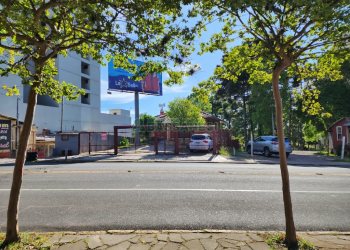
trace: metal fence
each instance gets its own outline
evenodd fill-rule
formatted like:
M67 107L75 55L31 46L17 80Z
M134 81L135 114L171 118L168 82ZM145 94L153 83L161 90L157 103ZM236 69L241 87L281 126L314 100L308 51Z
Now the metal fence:
M79 135L79 153L100 154L106 153L107 154L113 154L114 152L114 133L108 132L80 132Z
M225 146L232 147L234 144L230 131L219 129L213 125L201 126L174 126L167 124L168 125L128 126L116 126L114 131L115 137L115 147L114 154L143 153L168 154L190 154L189 147L190 139L193 134L204 133L210 134L213 139L214 146L213 153L216 154L221 146Z

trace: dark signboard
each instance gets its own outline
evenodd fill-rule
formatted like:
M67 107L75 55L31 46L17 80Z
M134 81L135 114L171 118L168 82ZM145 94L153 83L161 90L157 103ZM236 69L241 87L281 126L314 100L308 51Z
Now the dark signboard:
M11 147L11 121L9 120L0 120L0 150L6 149L10 149Z
M158 95L162 95L162 73L155 73L147 75L143 80L139 81L135 81L130 78L133 76L130 72L120 68L114 68L113 61L110 61L108 65L108 75L109 79L108 84L109 90L133 92L138 92L146 94ZM130 61L137 66L141 66L144 62L133 60Z

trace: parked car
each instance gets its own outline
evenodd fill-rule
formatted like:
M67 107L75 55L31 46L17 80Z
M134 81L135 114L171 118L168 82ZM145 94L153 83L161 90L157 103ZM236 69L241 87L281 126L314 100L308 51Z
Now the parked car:
M213 141L210 136L209 134L194 134L191 136L191 140L189 144L189 148L191 152L195 151L196 150L204 150L209 152L209 151L213 149Z
M271 156L273 154L279 154L278 140L277 136L260 136L253 141L253 152L263 153L262 154L267 157ZM293 149L288 138L285 138L285 142L286 154L287 157L292 153ZM251 140L248 144L246 149L249 154L251 153Z

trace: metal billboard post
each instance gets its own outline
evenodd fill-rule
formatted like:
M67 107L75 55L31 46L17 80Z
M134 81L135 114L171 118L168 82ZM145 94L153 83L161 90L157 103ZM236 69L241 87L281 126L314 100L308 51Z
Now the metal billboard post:
M136 90L134 94L135 98L135 127L136 125L135 132L135 146L139 146L140 144L140 128L139 111L139 92L137 91Z

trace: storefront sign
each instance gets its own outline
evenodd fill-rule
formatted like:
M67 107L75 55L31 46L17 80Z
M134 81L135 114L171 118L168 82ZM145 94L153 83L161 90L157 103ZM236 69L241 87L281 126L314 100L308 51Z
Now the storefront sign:
M0 150L5 149L10 149L11 147L11 121L9 120L0 120Z

